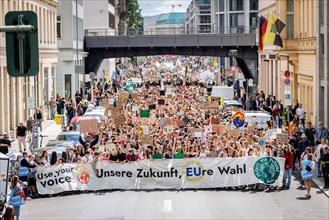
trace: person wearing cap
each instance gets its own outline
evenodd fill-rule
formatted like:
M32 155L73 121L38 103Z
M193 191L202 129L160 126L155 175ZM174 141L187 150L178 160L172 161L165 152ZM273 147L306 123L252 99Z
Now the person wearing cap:
M305 134L302 134L301 137L301 139L298 144L298 151L300 156L304 151L305 151L306 147L310 147L311 145L310 141L307 138Z
M0 139L0 153L6 154L10 151L7 149L11 147L11 143L9 139L8 140L8 135L7 133L3 133L3 137L4 138Z
M323 188L325 189L329 189L329 151L328 146L324 146L323 149L323 153L320 159L321 163L320 169L323 173L325 185Z

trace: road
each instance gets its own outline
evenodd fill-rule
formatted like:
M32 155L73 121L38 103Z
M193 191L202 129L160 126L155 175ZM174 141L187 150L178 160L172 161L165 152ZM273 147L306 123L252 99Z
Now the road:
M298 181L294 179L290 190L285 191L265 192L217 190L186 190L182 191L178 190L166 191L117 191L101 193L86 193L78 195L65 196L61 196L31 200L21 208L21 219L29 219L33 220L44 219L329 219L329 199L316 188L312 188L312 198L309 200L301 200L299 197L306 195L305 191L296 189L298 185Z

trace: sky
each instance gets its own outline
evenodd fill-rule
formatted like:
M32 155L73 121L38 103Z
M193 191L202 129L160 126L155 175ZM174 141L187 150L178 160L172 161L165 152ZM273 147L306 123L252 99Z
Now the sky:
M181 7L176 6L175 8L174 6L174 12L185 12L189 5L192 0L138 0L139 2L140 7L142 10L142 16L159 15L157 14L173 12L173 10L171 5L177 5L181 4Z

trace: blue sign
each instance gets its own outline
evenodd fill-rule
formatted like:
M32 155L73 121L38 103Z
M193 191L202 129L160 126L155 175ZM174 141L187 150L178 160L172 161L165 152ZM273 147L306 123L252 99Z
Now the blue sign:
M290 99L290 94L286 94L285 97L286 99Z

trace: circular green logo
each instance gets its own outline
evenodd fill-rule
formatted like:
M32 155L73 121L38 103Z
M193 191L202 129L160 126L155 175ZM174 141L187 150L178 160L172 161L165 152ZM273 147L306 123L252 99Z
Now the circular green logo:
M271 157L263 157L256 161L255 165L254 166L254 173L257 178L266 184L273 184L278 178L280 174L280 166L277 160Z

